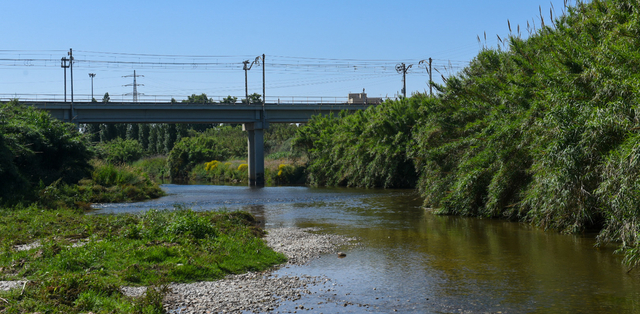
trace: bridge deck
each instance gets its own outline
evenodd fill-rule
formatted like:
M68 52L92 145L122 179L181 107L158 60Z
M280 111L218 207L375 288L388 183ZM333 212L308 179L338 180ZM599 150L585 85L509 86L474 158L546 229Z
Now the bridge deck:
M44 110L48 110L56 118L77 123L252 123L264 121L268 123L304 123L313 115L326 115L332 113L336 114L343 110L351 112L365 109L369 106L362 104L346 104L342 103L328 104L264 104L218 104L152 103L115 103L75 102L73 106L69 103L53 102L29 102L25 104Z

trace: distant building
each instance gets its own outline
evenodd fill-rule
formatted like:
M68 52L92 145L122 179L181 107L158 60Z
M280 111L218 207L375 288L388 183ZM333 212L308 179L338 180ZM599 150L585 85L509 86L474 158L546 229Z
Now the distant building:
M371 98L367 97L367 94L363 92L364 93L349 93L348 99L348 103L351 104L372 104L376 105L382 103L382 98Z

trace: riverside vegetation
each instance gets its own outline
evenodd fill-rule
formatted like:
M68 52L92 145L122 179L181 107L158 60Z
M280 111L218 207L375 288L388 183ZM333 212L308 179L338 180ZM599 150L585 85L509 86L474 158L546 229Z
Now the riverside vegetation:
M145 125L141 124L117 124L112 127L122 130L112 138L105 135L107 127L103 125L99 126L85 126L85 131L97 130L95 134L88 135L96 141L98 158L109 163L124 164L128 167L147 174L153 181L187 182L238 183L248 183L247 164L247 138L240 125L185 125L179 126L164 124ZM266 154L265 179L267 184L305 184L304 164L298 150L292 148L291 142L298 128L295 124L274 124L265 133L265 150ZM152 132L141 132L146 127Z
M640 62L640 1L594 0L568 7L565 14L541 20L543 26L537 30L527 24L528 39L521 38L520 26L510 28L511 36L495 49L484 48L460 74L445 78L445 84L433 86L438 92L436 97L417 94L409 98L386 102L356 114L314 118L299 130L294 146L305 150L309 159L309 179L311 184L375 187L417 187L425 199L424 206L442 214L503 218L528 222L537 226L569 233L597 231L597 244L617 243L626 263L632 269L640 264L640 98L639 72Z
M164 313L163 300L169 282L187 282L218 279L230 274L263 270L286 261L285 256L270 249L261 238L263 234L250 214L241 212L199 212L178 208L172 211L151 211L138 215L86 215L91 202L118 202L140 200L162 196L163 192L140 167L132 166L131 162L145 155L138 142L121 138L105 143L91 144L89 134L80 134L74 125L55 120L46 114L13 101L0 106L0 209L0 280L28 280L21 288L0 292L0 313L40 312L45 313ZM119 288L124 285L138 285L153 286L141 297L126 297ZM152 160L148 164L158 164Z
M88 124L82 126L84 132L92 142L97 144L98 157L111 163L126 164L147 174L152 179L158 181L188 182L190 181L220 183L246 183L248 179L246 168L247 142L246 136L240 124ZM264 140L266 157L265 178L267 184L301 184L305 182L304 165L297 150L291 148L291 141L297 130L296 124L273 124L265 131ZM212 104L213 100L205 94L197 95L193 94L181 102L188 103L199 103ZM261 101L259 94L253 94L248 96L252 103ZM206 168L205 163L210 163L215 161L220 162L219 166ZM109 103L109 96L107 92L101 101ZM223 102L236 102L230 95Z

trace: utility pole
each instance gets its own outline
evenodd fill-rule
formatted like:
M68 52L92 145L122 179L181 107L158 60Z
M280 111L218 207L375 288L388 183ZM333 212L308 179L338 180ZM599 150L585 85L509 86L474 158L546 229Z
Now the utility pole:
M259 56L258 55L252 63L248 60L243 61L244 67L243 65L243 69L245 72L245 101L250 105L250 101L248 95L248 83L247 74L248 70L250 70L254 64L259 65L260 65L261 59L260 61L261 57ZM263 69L263 98L264 98L264 67ZM264 103L264 99L263 99L263 103ZM264 58L264 53L263 56Z
M412 64L407 66L406 67L405 63L401 63L397 65L396 66L396 71L401 74L403 74L403 87L402 92L405 99L406 97L406 74L408 71L412 66Z
M427 61L428 61L428 69L427 69L429 76L430 98L431 97L433 97L432 86L432 58L427 59L429 60L422 60L419 63L419 65L424 63ZM426 65L425 68L426 70Z
M74 98L73 79L73 67L74 59L72 54L72 50L70 47L69 54L68 52L69 56L70 63L69 61L70 73L71 91L71 99L72 109L73 107Z
M246 60L242 62L244 63L243 69L245 72L245 99L249 104L248 93L248 79L247 74L248 70L252 67L248 67L246 66L250 63L249 60Z
M133 77L133 83L124 85L122 86L133 86L133 92L131 93L132 94L128 93L124 95L133 95L133 102L136 103L138 102L138 95L145 95L142 93L138 93L137 88L137 86L144 86L144 84L137 84L136 79L138 77L144 77L144 75L137 75L135 69L133 75L127 75L122 77Z
M263 106L264 106L266 102L265 85L265 66L266 68L265 61L265 54L262 54L262 61L263 79Z
M432 81L432 59L430 56L429 61L429 81L430 93L430 97L433 97L432 87L433 82Z
M91 79L91 101L93 101L94 97L93 80L96 75L95 73L90 73L88 74Z
M68 101L67 100L67 84L66 73L66 69L69 68L69 64L67 63L69 60L68 58L64 57L62 58L61 59L61 66L64 70L64 102Z

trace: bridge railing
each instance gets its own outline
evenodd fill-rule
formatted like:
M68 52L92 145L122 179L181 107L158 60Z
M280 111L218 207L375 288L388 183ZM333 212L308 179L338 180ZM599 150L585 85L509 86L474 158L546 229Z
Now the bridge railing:
M266 103L273 104L293 105L300 104L331 104L348 103L348 97L344 96L266 96ZM4 94L0 93L0 103L7 102L13 99L26 102L61 102L65 101L65 94L36 94L22 93ZM151 104L156 103L167 103L173 101L181 102L189 97L182 95L178 96L174 95L138 95L138 102ZM132 95L110 95L110 102L133 102ZM91 102L91 94L74 94L74 102ZM229 96L207 96L215 103L220 103ZM237 99L236 104L241 104L244 96L235 96ZM93 95L97 102L101 102L103 96ZM67 93L66 101L71 102L71 96Z

